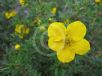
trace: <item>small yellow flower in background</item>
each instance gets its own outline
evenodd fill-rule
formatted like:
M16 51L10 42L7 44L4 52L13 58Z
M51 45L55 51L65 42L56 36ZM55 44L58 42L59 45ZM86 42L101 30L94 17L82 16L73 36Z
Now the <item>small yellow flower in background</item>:
M25 5L25 0L19 0L20 5L23 5L21 6Z
M10 18L15 16L17 13L14 9L13 11L5 12L5 15L6 19L10 19Z
M15 33L21 38L22 38L26 35L29 34L30 30L27 26L25 26L22 24L18 25L16 25L15 29Z
M73 59L74 61L75 55L76 54L83 55L87 53L90 49L90 43L83 37L87 34L86 33L87 30L85 26L82 22L78 21L74 21L76 22L73 22L67 26L67 29L64 25L64 23L58 22L53 22L53 23L49 25L48 30L48 38L49 36L48 44L49 48L53 50L57 53L57 56L59 60L60 61L64 63L67 63L72 61Z
M21 46L20 44L16 44L15 47L16 50L19 50Z
M40 31L43 32L46 30L45 26L39 26Z
M53 7L51 11L52 14L55 15L57 11L57 8L55 7Z
M95 0L96 3L102 2L102 0Z

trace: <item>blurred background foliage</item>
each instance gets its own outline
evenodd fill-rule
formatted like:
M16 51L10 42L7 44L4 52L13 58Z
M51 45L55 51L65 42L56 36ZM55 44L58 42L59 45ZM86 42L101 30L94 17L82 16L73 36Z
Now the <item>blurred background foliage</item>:
M20 5L19 0L0 0L0 76L101 76L102 74L102 2L98 3L93 0L25 0L25 4L24 5ZM87 28L87 34L86 38L90 41L91 46L91 50L90 51L87 55L83 56L77 56L73 62L67 64L63 64L58 61L56 57L56 55L49 56L45 56L38 53L33 45L34 43L33 38L35 38L36 42L37 48L38 46L41 50L41 51L47 54L51 54L53 52L49 49L44 49L39 42L41 36L44 31L47 31L47 28L50 23L56 21L60 21L65 23L66 25L77 20L79 20L85 23ZM22 24L30 28L30 33L23 38L23 39L18 37L15 33L15 26L18 24ZM7 20L4 13L11 10L15 10L17 12L16 16L13 17ZM46 45L47 43L47 35L46 33L44 40L43 38L43 43L44 41ZM18 42L20 45L20 49L15 49L15 46ZM51 13L52 8L56 8L56 13L54 14ZM35 37L34 32L35 34L36 30L37 29L38 33Z

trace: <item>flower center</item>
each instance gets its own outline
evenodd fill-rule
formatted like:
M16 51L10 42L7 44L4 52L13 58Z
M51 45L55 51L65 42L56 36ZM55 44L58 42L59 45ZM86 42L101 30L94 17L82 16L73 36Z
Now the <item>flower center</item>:
M73 42L73 40L72 40L67 36L69 35L66 35L65 42L65 46L71 46Z
M71 40L67 39L65 39L65 46L68 45L66 46L71 46L71 42L72 44Z

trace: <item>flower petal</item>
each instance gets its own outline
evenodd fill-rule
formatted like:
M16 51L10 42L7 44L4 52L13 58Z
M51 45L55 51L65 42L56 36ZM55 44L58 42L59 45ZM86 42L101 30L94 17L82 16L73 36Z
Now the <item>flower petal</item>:
M81 40L83 37L84 39L84 37L86 33L86 29L85 25L81 22L80 21L76 21L68 25L67 30L67 32L68 38L72 39L76 41Z
M90 49L90 43L85 39L83 39L77 42L72 45L73 50L76 54L83 55L87 53Z
M63 39L64 37L65 39L65 33L66 29L63 23L59 22L55 22L51 24L50 24L48 28L48 35L49 37L54 39L55 41L59 41Z
M62 41L54 41L53 39L49 38L48 43L49 48L55 51L61 50L64 46L64 42Z
M16 33L21 33L21 28L24 26L22 25L16 25L15 30Z
M60 51L57 51L57 56L60 62L61 61L63 63L67 63L72 61L73 59L74 61L75 53L72 51L67 47L67 48Z

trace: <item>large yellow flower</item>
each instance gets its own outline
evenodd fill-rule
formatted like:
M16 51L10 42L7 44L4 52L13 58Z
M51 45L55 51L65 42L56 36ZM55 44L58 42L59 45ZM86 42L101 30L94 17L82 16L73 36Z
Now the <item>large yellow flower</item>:
M82 22L78 21L76 21L68 25L68 27L66 28L63 23L59 22L53 22L53 23L49 25L48 30L48 34L49 38L48 43L49 48L53 50L57 53L57 56L60 61L64 63L70 62L74 59L75 55L76 54L83 55L87 53L90 49L90 45L88 41L84 38L85 35L87 30L85 26Z

